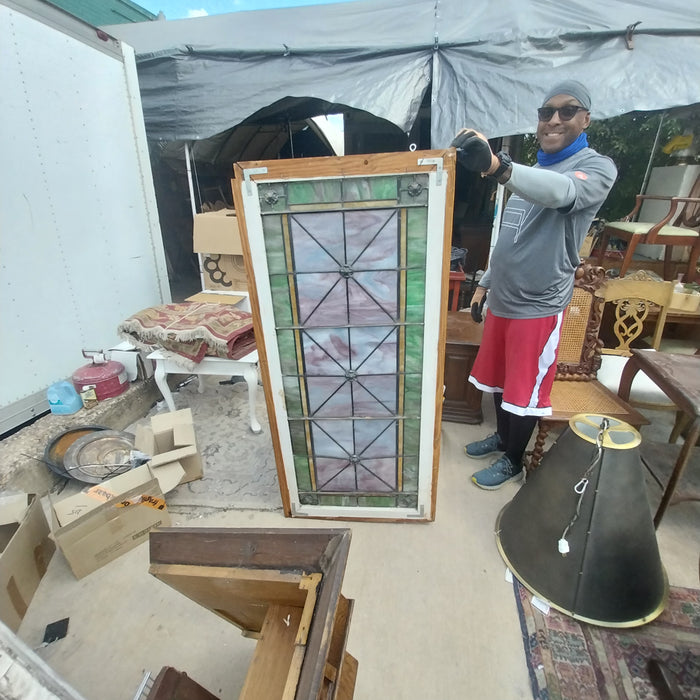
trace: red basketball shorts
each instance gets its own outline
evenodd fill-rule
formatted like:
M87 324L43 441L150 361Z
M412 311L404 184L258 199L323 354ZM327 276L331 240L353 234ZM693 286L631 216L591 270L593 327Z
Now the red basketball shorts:
M556 372L557 355L563 312L553 316L533 319L512 319L499 317L490 312L485 316L483 338L468 381L487 393L503 393L502 408L518 415L546 416L551 415L550 393Z

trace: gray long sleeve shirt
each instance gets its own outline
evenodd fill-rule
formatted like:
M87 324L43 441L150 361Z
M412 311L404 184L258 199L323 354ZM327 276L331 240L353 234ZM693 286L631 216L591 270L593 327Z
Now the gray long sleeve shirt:
M605 200L616 178L617 171L613 161L590 148L584 148L563 161L547 167L514 164L510 180L505 185L512 193L504 210L497 242L490 259L488 269L479 284L489 289L488 307L496 315L508 318L538 318L553 315L565 309L573 294L574 272L579 263L579 251L596 213Z

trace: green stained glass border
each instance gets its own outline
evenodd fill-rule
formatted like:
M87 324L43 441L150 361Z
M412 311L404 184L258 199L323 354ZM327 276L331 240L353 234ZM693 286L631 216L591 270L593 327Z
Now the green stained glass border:
M287 413L289 417L288 426L294 458L294 469L300 504L364 508L418 508L420 422L421 418L423 355L428 227L428 174L415 175L393 175L373 177L353 177L290 181L260 185L259 195L270 287ZM295 293L295 273L289 235L289 217L291 213L351 209L396 209L402 218L400 266L404 273L398 325L406 326L396 353L404 364L396 378L402 387L403 414L396 417L401 427L398 432L397 459L401 470L398 493L332 493L316 491L313 469L313 450L305 424L308 414L305 402L303 356L294 307Z

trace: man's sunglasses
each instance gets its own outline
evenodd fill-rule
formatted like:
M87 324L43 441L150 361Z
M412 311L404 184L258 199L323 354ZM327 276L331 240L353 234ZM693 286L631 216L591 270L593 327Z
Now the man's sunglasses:
M551 120L555 113L558 112L561 120L564 121L570 121L580 110L589 111L580 106L567 105L558 108L552 107L542 107L537 109L538 119L544 122Z

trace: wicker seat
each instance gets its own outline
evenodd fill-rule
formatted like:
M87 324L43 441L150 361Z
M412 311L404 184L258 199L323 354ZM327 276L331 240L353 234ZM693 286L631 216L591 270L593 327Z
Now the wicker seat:
M601 349L602 343L598 337L601 323L603 300L595 294L605 282L605 270L601 267L583 264L576 271L574 292L563 321L558 353L557 372L551 394L552 415L539 418L538 430L528 466L529 470L537 467L541 460L547 435L553 427L565 427L573 416L580 413L600 413L625 422L635 427L648 424L649 420L596 379L601 362Z

